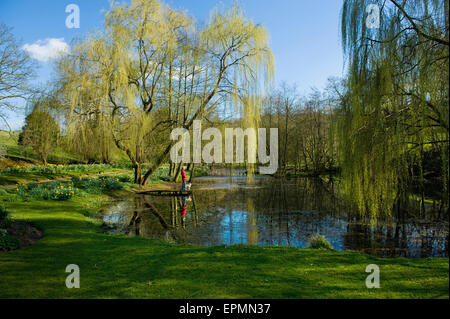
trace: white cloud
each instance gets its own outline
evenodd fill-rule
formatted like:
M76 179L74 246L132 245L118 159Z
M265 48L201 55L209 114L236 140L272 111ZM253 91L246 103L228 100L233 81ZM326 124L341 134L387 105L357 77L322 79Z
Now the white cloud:
M21 48L29 53L31 57L37 60L45 62L56 58L62 54L66 54L69 53L70 49L69 45L64 41L64 38L48 38L44 40L39 40L32 44L26 44Z

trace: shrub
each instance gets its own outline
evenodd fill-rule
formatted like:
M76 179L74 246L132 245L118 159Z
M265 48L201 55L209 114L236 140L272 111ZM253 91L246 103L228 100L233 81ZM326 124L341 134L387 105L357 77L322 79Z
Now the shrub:
M319 234L315 234L310 238L310 242L309 247L315 249L322 249L333 250L333 248L332 246L324 236Z
M96 179L92 178L73 178L72 181L75 187L79 189L81 189L88 193L96 194L100 194L102 191L101 183Z
M7 234L4 232L0 231L0 251L8 251L12 250L17 249L20 247L20 241L16 238Z
M75 196L75 192L76 190L73 185L70 183L68 184L60 185L57 187L51 190L51 199L58 200L67 200Z
M71 180L75 187L81 180L81 178L77 176L75 176L71 178Z
M118 190L123 188L123 187L120 183L118 178L116 177L105 176L101 176L97 179L100 181L102 189L107 190Z
M162 176L161 175L160 180L167 182L169 182L173 181L173 178L169 176Z
M96 179L94 178L72 178L72 180L74 187L85 190L86 192L95 194L102 193L105 189L106 191L113 190L118 190L124 188L120 183L120 179L116 177L106 176L101 176Z
M31 188L28 193L29 196L36 200L46 200L51 199L51 196L52 194L50 190L43 187L34 187L36 188Z
M134 182L134 180L132 176L127 174L123 175L122 175L118 177L119 181L123 183L130 183Z
M11 221L8 215L9 215L9 211L4 208L5 207L0 206L0 228L7 228L9 225Z
M17 185L16 192L17 190L17 195L23 197L26 195L27 191L27 185L25 184L18 183Z
M53 181L41 184L37 183L21 184L17 184L15 193L8 196L3 200L13 202L19 201L42 200L67 200L77 195L83 196L87 196L87 194L100 194L105 191L118 190L124 188L120 181L128 181L132 178L128 176L122 176L121 178L109 176L101 176L98 178L85 178L73 177L71 182L65 182Z
M29 201L30 199L39 200L67 200L71 198L76 195L77 191L73 184L74 183L63 183L56 181L51 181L53 182L43 183L44 184L31 183L27 185L23 184L18 184L15 196L11 196L8 200L13 201L21 200L25 201Z

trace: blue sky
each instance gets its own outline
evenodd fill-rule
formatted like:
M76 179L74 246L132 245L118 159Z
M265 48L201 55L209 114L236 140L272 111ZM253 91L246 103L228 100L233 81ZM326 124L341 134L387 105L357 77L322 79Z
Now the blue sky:
M296 84L301 93L308 93L312 87L323 88L329 76L342 76L343 66L343 57L340 43L339 18L342 0L241 0L240 3L247 16L255 22L265 25L271 38L271 46L275 56L276 70L276 83L285 81L289 84ZM92 30L103 28L103 12L109 8L109 0L0 0L0 22L12 27L14 36L25 45L49 45L46 39L58 39L49 43L57 45L69 44L73 38L80 37ZM184 9L201 21L207 21L211 10L216 7L227 8L233 4L235 0L164 0L171 6ZM68 29L65 24L68 15L65 11L66 6L73 3L80 7L80 29ZM38 61L39 65L37 84L46 82L50 79L52 71L51 60L46 61ZM9 121L13 129L19 129L23 124L23 114L10 114ZM5 129L2 123L0 129Z

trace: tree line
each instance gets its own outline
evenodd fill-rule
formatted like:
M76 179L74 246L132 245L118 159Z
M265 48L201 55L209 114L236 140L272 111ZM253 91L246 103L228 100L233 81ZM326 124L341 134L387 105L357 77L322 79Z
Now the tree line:
M360 211L373 215L391 212L394 207L405 206L412 194L418 194L424 210L426 193L432 188L442 207L448 207L449 109L449 43L448 2L441 0L415 0L409 1L387 0L344 0L341 15L341 31L346 70L342 78L330 78L323 90L312 89L308 95L300 95L295 86L284 83L277 88L273 86L274 63L265 28L250 21L236 5L224 12L215 10L207 23L199 23L192 17L157 0L135 0L128 4L113 4L105 16L105 30L90 34L74 43L70 52L56 61L57 76L48 89L40 93L32 92L31 110L20 138L21 145L31 145L41 156L44 163L51 148L58 142L84 160L109 163L118 157L125 157L134 167L135 183L144 185L161 164L169 161L168 155L173 144L169 139L171 129L181 127L191 130L194 120L202 120L205 126L221 128L233 126L248 127L279 128L279 175L305 173L309 174L338 173L342 186L342 193L356 203ZM12 107L11 99L25 96L27 79L33 72L32 63L13 41L7 28L2 26L0 30L0 52L7 52L0 62L0 108ZM380 10L380 23L378 29L366 24L368 4L377 5ZM170 174L176 178L182 166L171 163Z

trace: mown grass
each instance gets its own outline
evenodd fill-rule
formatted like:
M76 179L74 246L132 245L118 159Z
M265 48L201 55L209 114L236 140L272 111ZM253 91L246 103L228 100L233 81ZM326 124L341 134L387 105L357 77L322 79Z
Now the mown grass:
M6 147L6 155L16 160L22 160L29 161L33 162L40 161L39 155L29 147L23 147L18 145L19 131L15 131L9 132L0 130L0 145ZM69 153L60 147L56 147L49 155L48 160L49 162L66 163L66 164L70 163L79 162L79 159L74 155Z
M94 167L91 169L85 169L81 170L77 169L69 170L71 169L61 170L48 171L38 170L34 171L28 170L23 170L19 169L19 171L10 173L6 172L0 172L0 185L11 185L21 183L25 183L38 182L45 179L50 180L61 178L81 176L87 174L112 173L122 173L129 172L129 169L125 168L120 168L112 166L106 166L102 168ZM82 165L74 165L77 167L82 166ZM91 165L83 165L89 167Z
M46 167L41 165L41 160L37 153L29 147L18 146L18 140L19 132L8 132L0 130L0 146L6 154L0 154L0 185L7 185L19 183L26 183L38 181L45 179L55 179L65 177L79 176L85 174L91 174L120 171L130 170L127 160L121 157L116 162L121 164L109 165L104 164L82 165L83 161L75 155L68 152L60 147L56 147L49 155L47 159L50 165Z
M40 201L4 203L15 219L31 222L43 230L44 236L38 243L30 247L0 254L0 298L448 298L449 273L448 258L434 258L411 260L403 258L383 259L360 253L310 249L249 247L243 246L206 248L165 243L142 238L111 235L102 230L99 221L91 216L103 204L112 198L104 194L93 194L88 197L75 197L67 201ZM370 264L378 264L381 271L381 289L370 290L365 287L365 267ZM80 267L81 289L68 289L65 285L66 276L65 269L68 264L76 264ZM120 196L127 196L123 189Z

